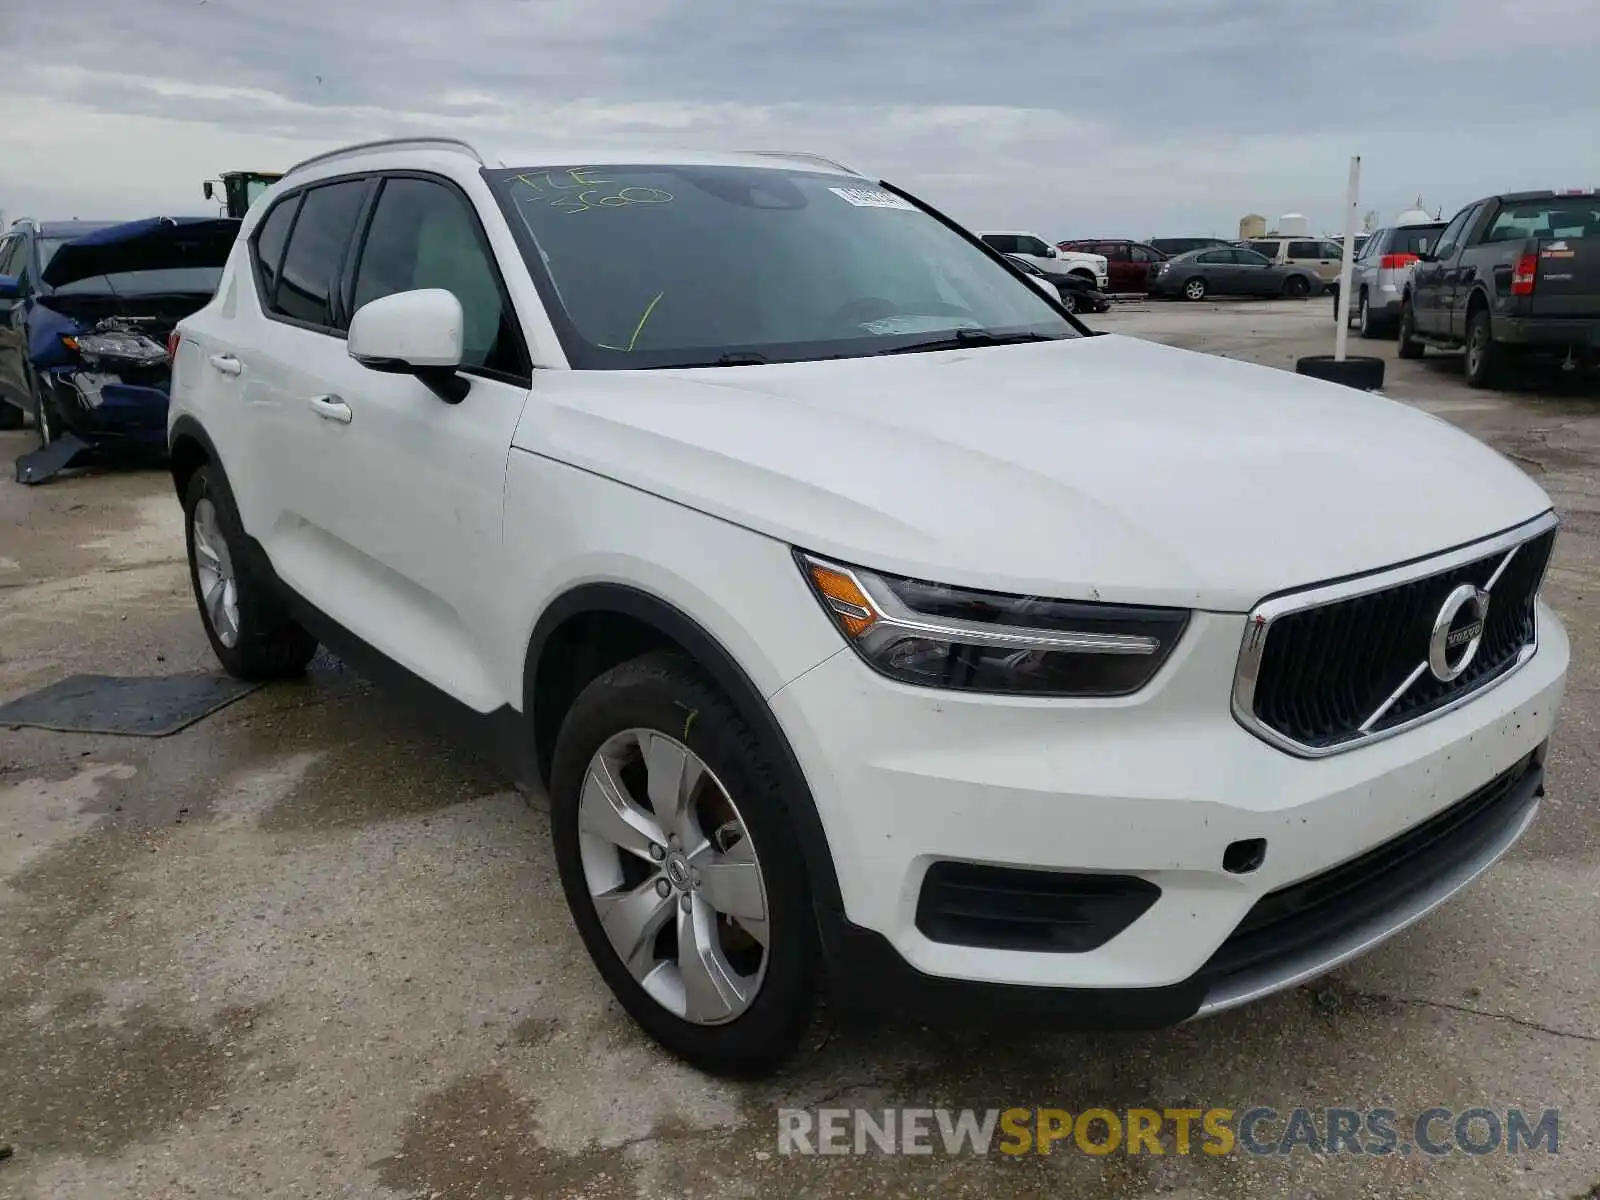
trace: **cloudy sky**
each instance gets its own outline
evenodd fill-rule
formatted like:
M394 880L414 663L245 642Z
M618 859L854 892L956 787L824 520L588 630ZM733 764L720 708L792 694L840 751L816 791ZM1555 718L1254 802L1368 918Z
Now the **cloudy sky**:
M74 0L68 7L0 0L0 210L16 215L106 217L205 212L200 181L228 169L277 169L341 142L401 134L456 133L508 154L554 144L606 150L632 145L813 150L908 187L974 227L1032 228L1050 238L1232 233L1241 214L1302 211L1321 229L1339 224L1350 154L1363 155L1363 209L1391 218L1417 196L1446 209L1508 187L1600 186L1600 4L1586 0L1056 0L1043 4L965 0L164 0Z

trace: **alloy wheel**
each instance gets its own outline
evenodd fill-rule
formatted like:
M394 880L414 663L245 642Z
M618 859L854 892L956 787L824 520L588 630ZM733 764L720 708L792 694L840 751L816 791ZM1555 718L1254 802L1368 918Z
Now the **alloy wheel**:
M765 882L757 853L732 797L703 760L680 741L656 730L633 728L611 735L589 760L578 805L579 849L585 883L605 934L622 963L647 994L668 1011L691 1024L719 1025L736 1019L748 1009L761 987L768 960L769 912Z
M238 643L240 627L237 578L215 505L209 497L203 497L195 504L192 519L196 572L206 618L219 641L230 650Z
M1204 298L1206 288L1203 281L1196 279L1186 283L1184 290L1186 296L1191 300L1200 300Z

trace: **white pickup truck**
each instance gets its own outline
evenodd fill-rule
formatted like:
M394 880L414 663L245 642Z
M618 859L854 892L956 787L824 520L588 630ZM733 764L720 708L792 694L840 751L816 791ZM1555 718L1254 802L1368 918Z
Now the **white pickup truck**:
M1024 231L993 231L979 233L981 240L1000 253L1020 256L1047 273L1054 275L1076 274L1092 280L1099 290L1107 292L1109 284L1108 260L1102 255L1060 250L1033 233Z

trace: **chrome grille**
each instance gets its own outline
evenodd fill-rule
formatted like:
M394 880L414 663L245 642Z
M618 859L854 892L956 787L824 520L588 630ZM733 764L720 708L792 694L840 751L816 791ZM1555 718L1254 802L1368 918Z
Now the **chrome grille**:
M1442 712L1509 674L1531 655L1536 640L1535 603L1556 537L1556 518L1551 514L1507 534L1418 564L1263 602L1251 615L1240 657L1234 695L1235 716L1255 733L1289 751L1310 757L1333 753L1398 731ZM1475 594L1487 604L1480 617L1467 598ZM1458 597L1464 602L1452 617L1446 602Z

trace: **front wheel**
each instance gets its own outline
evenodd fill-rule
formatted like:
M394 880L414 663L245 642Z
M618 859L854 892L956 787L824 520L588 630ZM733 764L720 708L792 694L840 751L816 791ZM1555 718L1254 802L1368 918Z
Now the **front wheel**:
M213 465L207 464L195 472L187 487L184 502L187 546L192 588L209 641L220 664L234 677L257 682L301 673L317 651L318 641L291 619L268 583L248 569L244 533L230 494Z
M42 447L52 445L61 435L61 420L53 399L48 396L38 380L29 372L28 381L33 400L33 420L36 433Z
M1077 313L1079 310L1079 305L1076 293L1069 289L1060 291L1060 302L1062 307L1069 313Z
M1183 294L1186 299L1192 301L1201 301L1206 297L1208 289L1205 279L1198 277L1194 277L1185 282L1183 289Z
M811 1021L820 975L815 918L806 875L775 770L745 717L687 659L657 652L614 667L585 687L563 721L554 753L550 789L553 848L568 904L586 948L611 991L636 1022L666 1050L710 1073L748 1078L771 1072L794 1052Z
M1310 289L1308 281L1302 276L1292 276L1285 281L1284 288L1284 295L1290 298L1301 299L1309 295Z

